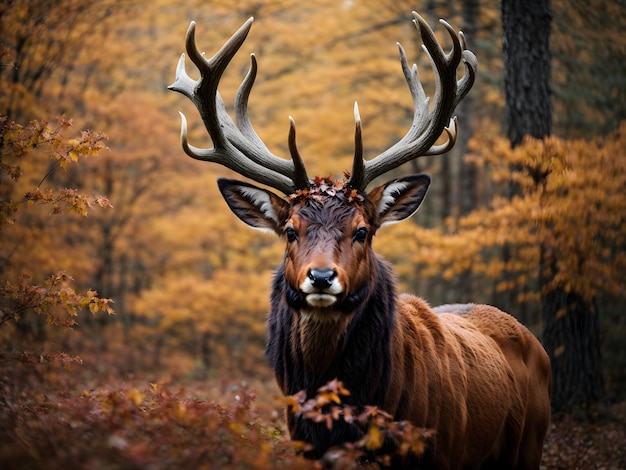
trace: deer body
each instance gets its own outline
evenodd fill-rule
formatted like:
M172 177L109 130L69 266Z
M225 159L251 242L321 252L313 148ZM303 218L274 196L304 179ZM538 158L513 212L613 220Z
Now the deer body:
M451 53L444 53L428 24L414 12L414 18L437 77L433 105L429 104L414 67L409 68L403 49L399 47L402 68L413 100L414 116L410 130L398 143L374 158L364 160L360 117L355 104L355 154L351 177L342 183L326 178L309 179L295 142L295 125L292 119L288 140L291 162L275 156L266 148L248 120L247 103L257 69L255 56L235 98L235 123L231 120L217 91L220 76L246 38L253 19L248 20L212 58L206 58L195 46L195 22L190 25L186 40L187 53L202 74L199 80L189 78L182 55L172 89L190 98L198 109L215 147L208 149L193 148L187 141L187 122L182 114L181 144L191 158L219 163L255 181L283 192L287 199L252 184L230 179L218 179L219 188L230 209L248 226L277 234L285 243L285 256L272 285L266 354L282 392L290 396L303 390L310 396L332 379L340 379L351 393L346 402L358 410L372 404L391 414L394 418L436 431L425 454L400 463L408 467L444 469L538 469L550 414L550 365L547 355L535 337L514 318L493 307L482 305L454 305L432 309L418 297L397 294L392 268L373 251L372 241L380 227L410 218L422 203L431 179L425 175L413 175L390 180L366 192L367 185L377 177L420 156L446 153L456 141L456 121L452 116L455 107L473 85L477 60L466 47L464 36L442 20L454 45ZM315 446L310 456L319 457L330 447L358 440L365 432L356 424L340 419L330 428L288 412L288 426L293 439L307 441ZM463 63L466 72L457 81L457 68ZM448 137L444 145L435 143L442 133ZM391 438L384 445L394 447Z
M423 199L430 180L423 174L392 181L363 195L360 202L349 201L340 190L333 196L288 203L257 187L231 180L219 180L220 189L230 207L243 221L256 228L271 228L287 240L286 256L273 282L266 353L282 392L291 396L304 389L309 397L330 380L338 377L351 393L347 402L360 410L367 405L378 406L398 419L438 431L423 463L438 469L490 468L538 469L550 411L550 367L548 357L538 340L513 317L487 305L445 306L434 311L420 298L406 294L397 295L392 269L371 248L372 238L380 226L399 221L413 214ZM331 446L358 440L365 433L357 425L338 421L329 432L324 424L289 414L288 423L292 438L314 444L313 456L320 456ZM326 273L324 280L316 279L312 273Z

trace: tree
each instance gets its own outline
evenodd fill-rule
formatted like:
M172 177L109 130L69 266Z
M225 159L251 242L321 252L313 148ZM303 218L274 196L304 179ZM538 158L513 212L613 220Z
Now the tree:
M580 290L558 282L560 257L571 255L562 251L563 238L548 238L541 239L539 269L543 325L543 343L551 359L553 370L553 406L557 409L579 405L587 405L604 399L603 372L600 345L600 324L595 299L585 295ZM550 79L550 57L549 44L551 17L549 0L506 0L501 3L504 36L503 47L505 75L507 134L513 148L520 145L525 136L541 139L550 135L552 130L552 113ZM540 163L528 169L538 189L548 185L549 168ZM557 221L548 221L542 228L550 232L558 231ZM544 155L549 156L547 148Z
M11 260L37 275L37 286L61 268L75 275L78 292L94 287L102 296L114 298L117 315L80 323L92 334L72 335L67 345L93 340L150 348L154 339L178 350L200 350L201 334L211 334L211 367L226 360L246 339L260 354L268 284L260 274L279 262L282 248L272 239L258 240L237 224L215 188L215 178L227 175L213 165L192 161L180 150L178 108L189 117L190 142L200 146L211 146L190 102L164 89L172 80L189 20L196 20L198 46L210 56L250 14L256 18L250 35L219 86L228 109L254 51L260 68L250 100L250 117L259 135L276 155L287 156L288 115L296 119L299 145L310 174L324 176L350 169L353 151L353 102L358 100L363 121L366 158L375 155L399 140L410 127L413 107L400 67L395 40L402 44L410 61L416 61L427 92L432 91L434 79L409 12L416 6L406 1L312 2L224 1L189 0L183 4L170 0L119 2L108 0L16 0L0 3L0 108L26 120L68 113L78 129L102 129L110 138L102 155L46 177L46 189L73 188L81 193L104 193L115 209L51 218L44 206L31 207L24 215L28 228L5 227L20 244ZM419 168L404 167L398 172L427 171L434 176L430 193L415 221L443 234L464 231L473 209L484 207L509 179L494 181L489 178L495 163L484 163L487 152L508 159L510 149L494 143L501 132L503 111L500 2L466 1L429 0L418 8L444 45L450 46L446 31L436 21L440 16L467 33L468 46L479 56L479 76L471 92L473 129L459 107L459 150L468 136L468 154L420 159ZM602 9L579 5L583 0L554 0L556 28L553 33L555 76L555 130L571 126L557 116L586 116L578 136L585 136L582 127L605 118L597 102L604 95L595 93L587 100L578 90L610 90L613 121L619 119L621 101L619 39L602 48L605 28L618 35L621 21L610 0L600 0ZM511 256L507 264L491 258L504 249L499 242L483 248L482 262L455 251L459 266L435 269L438 259L416 265L407 253L438 252L437 248L415 245L417 227L401 224L381 230L377 246L395 265L403 288L425 294L432 303L451 301L493 302L493 291L522 286L512 296L539 303L533 270L524 273L529 282L518 284L518 257L538 262L524 240L529 227L510 221ZM18 195L31 191L54 164L47 154L24 164ZM259 301L249 304L245 298L221 296L206 289L238 292L243 282ZM575 81L577 88L569 89L581 107L571 109L560 87ZM531 328L540 315L537 305L525 303ZM591 86L603 62L612 66L599 85ZM511 272L505 283L496 273L500 267ZM570 71L583 64L585 73L574 78ZM4 179L0 187L2 197L12 183ZM579 29L575 42L566 27ZM107 328L98 330L100 319L106 318ZM595 21L580 20L593 12ZM228 319L237 319L230 330Z
M458 147L455 151L460 157L458 159L461 165L460 172L460 183L461 187L457 195L459 211L460 215L466 215L476 208L476 195L477 173L474 163L464 158L467 152L467 145L474 131L474 118L472 112L475 106L474 97L470 94L461 102L457 108L457 115L463 126L463 131L460 137L461 141L457 143ZM468 38L477 38L479 9L479 0L465 0L463 3L463 22L462 29Z
M542 138L551 134L552 128L552 100L550 82L551 72L549 42L551 22L550 0L502 0L502 7L504 76L506 99L505 107L507 135L513 147L518 146L526 135L538 138Z
M0 111L10 121L23 122L30 118L45 116L50 111L48 98L52 96L58 100L63 97L75 67L75 57L85 44L85 38L89 36L92 28L109 15L116 3L109 0L94 2L87 0L61 0L53 2L45 0L14 0L0 4L0 29L2 33L0 48Z

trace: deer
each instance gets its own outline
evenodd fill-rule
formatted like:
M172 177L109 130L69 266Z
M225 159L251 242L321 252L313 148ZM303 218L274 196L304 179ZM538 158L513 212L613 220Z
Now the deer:
M225 178L216 181L224 200L235 215L248 226L278 235L285 244L285 255L272 281L267 329L266 357L282 393L288 396L304 391L311 397L327 382L338 378L351 393L346 399L356 409L375 405L398 420L435 431L425 454L397 466L443 469L538 469L550 417L551 370L549 359L538 339L512 316L492 306L477 304L455 304L431 308L423 298L398 292L392 266L373 251L372 242L379 229L410 218L422 203L430 183L429 175L419 174L397 177L368 189L375 179L419 157L445 154L456 144L457 124L454 109L472 87L477 71L477 57L468 49L464 35L443 20L439 20L451 37L452 49L446 54L428 23L415 12L411 13L436 77L432 106L424 90L415 65L409 66L404 49L398 44L401 66L413 101L414 115L409 131L397 143L373 158L365 159L360 113L355 102L355 149L352 170L343 180L308 176L296 143L295 121L290 117L288 138L289 160L271 153L254 129L248 116L248 101L258 70L255 54L234 98L234 122L217 90L221 77L247 37L254 19L250 17L210 59L198 50L195 37L196 23L191 21L185 39L186 53L201 74L197 80L187 75L184 52L177 65L175 82L168 87L194 102L214 146L200 149L188 143L186 117L181 113L180 141L185 154L194 159L219 164L254 182ZM328 449L359 440L366 432L354 423L339 420L330 428L297 415L288 407L285 414L291 439L313 444L307 457L320 458ZM463 67L461 78L456 79L461 63Z

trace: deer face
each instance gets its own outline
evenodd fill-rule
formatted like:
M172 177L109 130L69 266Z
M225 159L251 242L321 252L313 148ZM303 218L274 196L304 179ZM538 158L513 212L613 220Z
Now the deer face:
M287 243L285 261L285 276L289 283L297 292L303 308L313 310L336 310L346 306L346 299L354 296L367 281L372 236L377 227L377 222L371 211L371 204L350 204L341 193L333 197L328 196L319 201L309 201L302 205L298 203L291 206L289 217L284 225L284 236Z
M391 181L373 189L367 194L352 189L348 186L325 179L319 181L307 191L296 193L285 200L268 191L249 184L232 180L220 179L218 184L221 192L232 211L244 222L254 228L274 232L284 239L286 244L284 273L288 286L287 299L291 306L305 313L324 315L351 312L366 299L370 285L373 251L371 247L372 238L381 226L404 220L415 212L423 199L430 181L427 175L415 175Z

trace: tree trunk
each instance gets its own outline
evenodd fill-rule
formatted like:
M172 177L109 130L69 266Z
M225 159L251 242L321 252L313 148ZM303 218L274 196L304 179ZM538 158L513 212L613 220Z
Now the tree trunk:
M551 22L550 0L503 0L501 6L502 12L504 79L506 100L505 104L506 132L512 147L521 144L525 135L540 139L550 135L552 127L551 80L551 59L549 45ZM526 322L528 316L518 304L516 291L496 292L494 296L498 305L505 310L514 312L521 321ZM506 267L511 262L513 247L504 245L501 256ZM521 190L510 180L506 189L509 200ZM506 268L502 274L504 281L510 281L513 275ZM512 167L511 171L519 170Z
M551 71L549 43L551 21L550 0L502 0L502 7L504 76L506 100L505 109L507 128L507 135L513 147L520 145L525 134L540 139L551 134L552 128Z
M575 292L569 292L558 286L546 287L557 271L554 252L544 244L541 248L540 265L542 292L541 296L543 328L542 336L543 344L551 360L553 379L552 408L556 411L584 410L591 404L600 402L605 399L599 313L595 299L587 300L581 295Z
M522 143L524 136L529 136L540 139L550 135L552 127L551 80L551 59L549 45L551 22L550 0L503 0L501 6L502 11L503 45L506 133L513 148ZM517 301L517 291L494 292L494 298L498 306L515 314L520 321L528 324L528 314ZM502 281L512 281L514 274L507 269L512 259L515 247L504 244L501 255L505 268L502 274ZM520 188L510 179L507 188L508 199L520 194ZM521 170L513 167L510 172Z
M544 326L543 333L543 343L551 359L553 371L553 385L552 402L554 411L585 409L589 404L603 401L605 397L602 364L599 318L594 301L588 302L575 293L567 293L561 289L555 289L542 297L542 305Z

